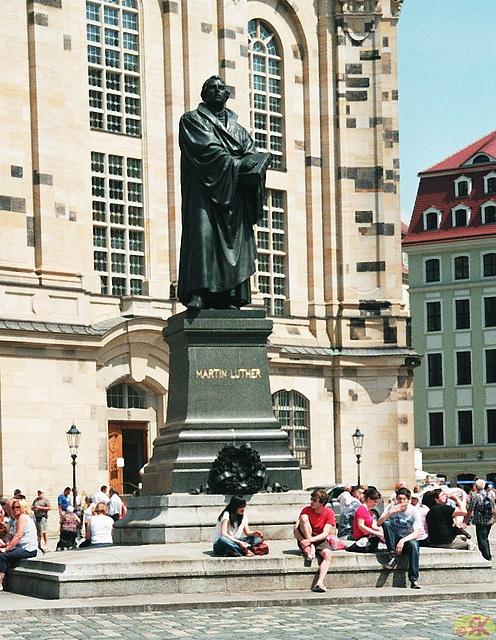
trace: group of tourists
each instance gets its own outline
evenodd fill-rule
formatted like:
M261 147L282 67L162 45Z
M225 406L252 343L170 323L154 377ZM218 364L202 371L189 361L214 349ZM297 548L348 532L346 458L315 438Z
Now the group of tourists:
M381 514L377 508L382 499L381 493L375 488L346 487L340 498L341 511L337 536L335 514L328 504L328 493L322 488L312 492L309 505L302 509L294 526L294 536L305 559L310 562L318 556L320 561L317 578L312 590L319 593L326 592L324 580L330 568L333 551L344 549L350 552L375 552L381 544L388 552L390 558L382 565L385 572L396 569L400 557L405 556L408 561L408 577L412 589L420 589L419 580L420 547L434 547L451 549L472 550L476 548L466 526L471 520L475 526L478 547L484 559L492 560L488 537L496 514L494 487L480 479L475 481L469 497L462 489L442 486L426 490L420 495L418 486L413 493L402 483L396 485L394 495ZM259 530L252 531L248 524L245 499L235 495L219 516L213 540L215 554L222 556L253 556L264 538Z
M75 548L93 548L113 545L113 523L125 514L126 508L117 491L112 488L107 492L107 486L103 486L92 497L86 496L83 505L76 489L76 499L70 500L71 488L67 486L57 499L60 527L56 551ZM0 503L0 591L3 591L3 582L7 569L23 558L35 557L39 551L46 552L48 543L48 521L49 513L52 509L49 499L45 497L44 488L37 490L37 496L30 506L20 489L16 489L12 497Z

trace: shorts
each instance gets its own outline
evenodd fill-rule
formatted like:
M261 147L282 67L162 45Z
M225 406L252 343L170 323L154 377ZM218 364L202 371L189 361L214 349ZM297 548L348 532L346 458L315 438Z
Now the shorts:
M35 522L37 532L41 534L46 533L48 528L47 526L48 518L44 517L39 520L37 518Z
M326 539L325 539L314 545L317 552L319 552L327 549L332 551L332 546L330 542ZM299 541L297 541L298 543L299 548L303 551ZM301 535L303 535L300 529L298 529Z

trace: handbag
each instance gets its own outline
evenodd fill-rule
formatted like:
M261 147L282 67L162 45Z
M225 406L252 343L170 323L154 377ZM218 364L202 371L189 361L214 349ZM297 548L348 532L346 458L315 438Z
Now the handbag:
M267 543L263 540L258 544L252 547L251 550L252 551L254 555L258 555L260 556L269 554L269 547Z
M346 551L352 552L363 553L370 553L376 551L379 543L379 537L370 537L364 536L346 548Z
M346 549L346 544L335 535L334 534L330 534L327 538L327 540L331 546L331 547L333 551Z

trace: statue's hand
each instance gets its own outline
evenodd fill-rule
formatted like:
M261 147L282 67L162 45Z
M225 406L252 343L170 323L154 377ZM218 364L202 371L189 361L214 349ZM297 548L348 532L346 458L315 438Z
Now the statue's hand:
M243 157L241 161L240 168L241 172L247 172L254 168L257 163L257 159L252 156L248 155L244 157Z

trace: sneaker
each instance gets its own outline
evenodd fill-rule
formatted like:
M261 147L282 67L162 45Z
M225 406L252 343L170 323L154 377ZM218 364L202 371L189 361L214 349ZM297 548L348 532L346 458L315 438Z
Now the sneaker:
M419 586L418 581L411 581L410 587L413 589L420 589L420 584Z
M398 563L398 561L397 557L393 555L393 556L390 557L389 561L385 564L384 565L384 569L388 570L392 570L396 568Z

